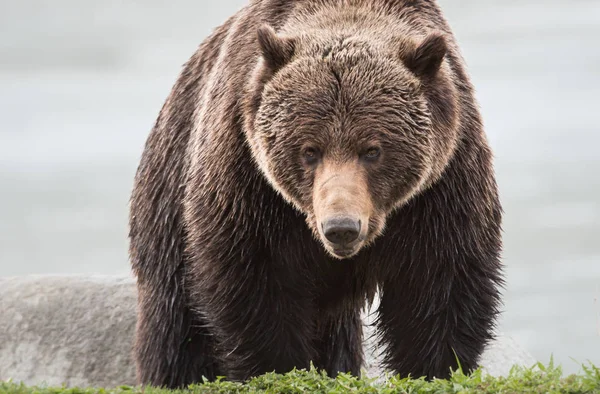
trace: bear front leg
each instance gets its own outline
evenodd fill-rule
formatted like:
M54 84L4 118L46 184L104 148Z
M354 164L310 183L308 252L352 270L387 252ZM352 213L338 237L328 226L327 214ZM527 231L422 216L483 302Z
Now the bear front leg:
M314 365L320 369L324 369L330 377L336 377L340 372L349 373L355 376L359 377L361 368L363 363L362 332L362 321L359 309L355 311L344 311L322 319L323 323L319 330L319 337L317 341L318 358Z
M379 252L381 271L379 280L382 291L378 327L386 347L384 361L390 369L403 375L445 378L460 365L465 374L477 367L478 360L486 345L494 336L493 332L500 305L500 293L503 283L501 261L501 208L491 166L490 152L466 138L458 149L455 158L439 181L404 205L389 221L389 226ZM482 138L480 133L469 138Z
M314 334L313 307L308 293L301 285L301 278L292 272L282 275L278 275L277 269L263 259L260 253L248 253L255 257L250 261L245 261L241 258L236 258L229 262L212 260L210 265L204 262L196 264L198 279L192 279L195 307L205 318L216 341L220 364L223 368L223 374L229 381L244 381L255 376L270 372L284 373L296 368L308 368L315 355L314 347L312 342Z
M139 299L138 316L134 351L137 369L138 384L173 389L184 388L193 383L201 383L204 377L212 381L220 374L218 367L214 359L212 340L203 323L196 318L187 307L181 289L181 283L171 286L151 288L143 285L139 285ZM178 281L177 275L171 280Z
M380 306L378 327L384 347L384 364L391 371L405 377L410 376L416 378L424 376L428 379L437 378L448 378L452 370L457 370L459 361L464 372L468 373L477 367L478 360L486 344L493 337L491 332L496 309L486 301L479 302L466 288L454 287L449 291L456 293L446 296L439 294L437 299L430 298L435 291L433 283L423 284L419 290L413 287L411 292L407 291L409 284L385 283Z

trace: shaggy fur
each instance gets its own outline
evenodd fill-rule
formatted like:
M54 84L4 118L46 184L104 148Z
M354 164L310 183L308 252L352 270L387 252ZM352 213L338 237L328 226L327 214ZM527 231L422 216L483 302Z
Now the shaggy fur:
M361 308L380 291L377 326L388 368L403 375L446 377L458 358L465 370L473 369L492 333L500 302L501 270L501 212L489 149L471 85L452 34L434 0L254 0L215 31L188 61L164 106L146 144L136 178L131 201L130 254L140 293L135 352L139 383L174 388L222 375L240 381L261 373L308 367L311 361L333 376L341 370L359 375L362 362ZM341 215L353 215L361 223L359 239L343 254L323 236L322 221Z

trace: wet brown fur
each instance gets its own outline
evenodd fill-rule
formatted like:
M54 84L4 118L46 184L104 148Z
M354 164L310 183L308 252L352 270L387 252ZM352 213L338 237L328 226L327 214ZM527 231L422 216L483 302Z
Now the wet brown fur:
M362 360L360 308L380 290L377 327L388 368L404 375L446 377L458 358L466 371L476 366L481 352L491 337L500 302L501 270L501 210L492 165L492 159L468 75L451 31L434 0L254 0L217 29L188 61L165 104L148 139L140 163L131 200L130 255L138 283L139 301L135 353L139 383L175 388L221 375L239 381L261 373L308 367L311 361L334 376L339 370L359 374ZM353 211L369 217L366 243L352 258L339 260L326 250L318 230L318 212L338 209L316 187L333 174L358 195ZM321 163L310 168L302 164L301 153L308 143L323 149ZM375 142L382 147L382 155L374 165L361 162L361 152ZM357 172L355 185L346 182Z

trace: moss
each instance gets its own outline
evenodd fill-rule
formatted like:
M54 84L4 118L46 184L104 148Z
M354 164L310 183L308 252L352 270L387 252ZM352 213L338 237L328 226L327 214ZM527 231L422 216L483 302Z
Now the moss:
M379 383L372 379L358 379L346 374L341 374L335 379L328 378L325 374L312 368L308 371L296 370L283 375L271 373L255 378L244 384L229 382L222 380L216 382L194 385L185 390L172 391L160 389L122 386L114 389L47 387L42 386L32 387L10 382L0 383L0 394L10 393L21 394L86 394L99 393L132 394L136 393L153 394L230 393L389 393L546 393L600 393L600 368L593 365L583 365L580 373L564 377L560 367L554 367L552 360L549 365L537 364L529 368L514 367L507 377L494 377L483 374L480 369L469 375L456 371L449 380L435 380L428 382L423 379L402 378L398 376L390 376L386 383Z

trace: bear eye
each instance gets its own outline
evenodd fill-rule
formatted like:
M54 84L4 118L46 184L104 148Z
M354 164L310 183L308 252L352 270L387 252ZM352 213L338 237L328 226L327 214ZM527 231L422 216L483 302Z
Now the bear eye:
M310 147L308 147L304 149L303 153L304 161L309 165L313 165L317 163L320 157L320 153L317 148Z
M363 155L364 159L371 161L377 160L379 157L381 153L381 149L377 147L371 147L373 148L369 148Z

